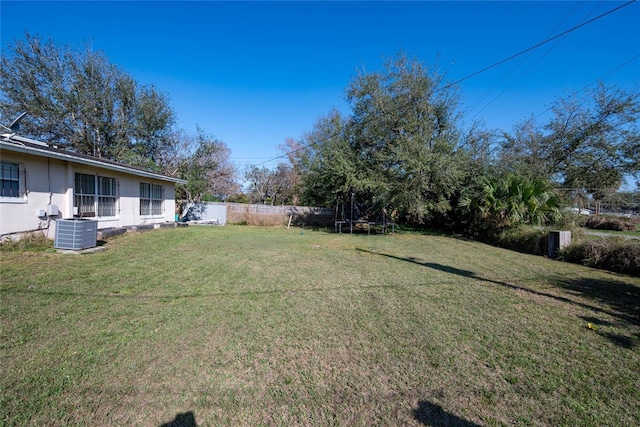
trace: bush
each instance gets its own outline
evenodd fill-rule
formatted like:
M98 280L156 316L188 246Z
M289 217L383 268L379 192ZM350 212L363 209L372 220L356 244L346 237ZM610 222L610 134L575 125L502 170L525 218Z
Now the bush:
M583 227L586 215L582 215L569 211L564 211L561 218L552 225L557 229L562 230L570 230L579 227Z
M548 230L536 228L529 226L522 226L505 230L493 238L492 244L500 247L524 253L539 255L546 255L548 243Z
M53 251L53 241L40 232L35 234L24 234L19 240L7 239L0 242L0 251L32 251L36 252Z
M590 216L584 223L585 227L593 229L609 230L618 231L627 231L636 229L634 222L624 218L612 216L602 215Z
M572 244L560 251L559 258L564 261L576 263L591 267L604 269L636 276L640 276L640 240L624 239L617 237L610 237L601 239L587 240Z

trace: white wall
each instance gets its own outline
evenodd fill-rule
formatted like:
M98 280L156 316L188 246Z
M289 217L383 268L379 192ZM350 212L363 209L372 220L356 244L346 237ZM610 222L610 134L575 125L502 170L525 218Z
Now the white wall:
M20 232L42 229L46 236L52 239L55 237L55 219L68 218L73 217L73 194L75 173L96 174L102 176L116 178L119 188L117 205L118 211L116 217L102 218L92 218L98 220L98 229L103 228L173 222L175 217L175 185L171 182L162 181L89 166L81 165L70 162L2 150L0 160L20 164L21 191L26 190L27 194L20 198L0 198L0 236ZM139 199L140 182L162 185L164 195L163 214L155 216L141 216ZM50 204L57 205L60 214L55 217L38 217L38 211L47 209ZM25 180L23 173L26 173L26 189Z
M226 203L216 202L199 202L195 203L189 203L186 208L185 212L187 213L186 218L183 217L183 220L208 221L216 221L220 225L225 225L227 221L227 208Z

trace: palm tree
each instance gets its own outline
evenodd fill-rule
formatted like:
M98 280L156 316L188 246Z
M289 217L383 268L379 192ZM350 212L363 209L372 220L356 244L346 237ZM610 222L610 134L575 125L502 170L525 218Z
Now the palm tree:
M543 225L560 218L561 214L559 200L551 186L545 181L515 174L508 174L504 176L492 179L487 177L483 177L482 190L475 198L465 198L460 205L472 210L476 209L481 219L485 222L489 229L498 230L522 224Z

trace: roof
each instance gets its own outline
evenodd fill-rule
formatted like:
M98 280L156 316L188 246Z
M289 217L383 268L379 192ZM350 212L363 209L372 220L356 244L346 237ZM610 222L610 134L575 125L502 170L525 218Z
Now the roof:
M181 184L186 184L187 181L152 172L113 161L64 150L50 146L43 142L19 136L15 134L4 134L0 136L0 149L24 153L42 157L72 162L89 166L93 166L138 176Z

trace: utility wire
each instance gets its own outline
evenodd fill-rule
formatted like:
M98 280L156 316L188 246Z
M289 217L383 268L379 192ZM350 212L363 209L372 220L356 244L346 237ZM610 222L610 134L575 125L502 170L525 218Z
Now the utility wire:
M480 114L487 108L497 99L509 89L509 87L519 80L541 61L545 57L556 47L564 40L559 40L553 45L549 49L514 80L508 85L498 94L475 114L471 117L474 118ZM603 0L593 9L588 14L585 18L587 18L593 14L604 2ZM561 23L557 25L554 29L558 28L561 24L565 22L570 15L578 9L576 8L569 14L563 19ZM475 104L470 108L472 109L488 96L488 94ZM531 52L528 56L520 61L519 65L523 63L528 58L533 54ZM590 83L589 86L594 83Z
M579 93L584 91L595 84L601 81L605 78L614 73L620 69L628 65L639 58L640 58L640 52L633 57L609 71L603 75L589 83L580 89L574 91L571 95L573 96ZM536 119L548 112L552 110L553 107L549 107L534 117Z
M526 57L520 59L518 63L495 85L468 108L466 109L466 113L468 114L477 107L488 97L518 69L522 65L534 54L530 52ZM471 118L475 118L499 97L514 83L521 78L534 66L561 42L563 40L558 40L555 44L548 49L537 61L514 80L497 95L475 114ZM544 38L548 38L564 24L570 16L577 12L584 2L583 0L567 13L561 19L556 25L543 36ZM586 16L585 19L589 17L602 3L602 2Z
M636 2L636 0L632 0L593 18L571 28L557 35L543 41L537 44L519 52L493 64L471 74L455 82L444 87L446 88L455 85L467 80L516 58L526 53L536 49L548 43L572 32L580 28L606 16L631 4Z
M470 74L460 79L445 85L433 91L430 95L441 92L479 75L499 66L514 59L575 31L598 20L615 12L636 2L638 0L631 0L623 4L607 11L593 18L583 22L573 27L558 34L521 51ZM288 156L309 147L313 146L337 136L343 132L339 132L309 143L305 144L298 148L277 156L251 167L257 167ZM378 118L373 117L374 118L366 119L361 123L368 123ZM404 107L409 104L404 104L391 110L396 111ZM637 59L636 55L632 60ZM247 166L244 171L248 170Z

